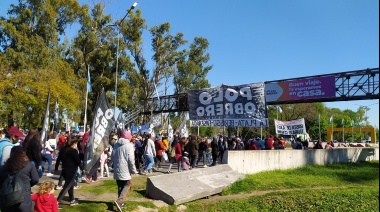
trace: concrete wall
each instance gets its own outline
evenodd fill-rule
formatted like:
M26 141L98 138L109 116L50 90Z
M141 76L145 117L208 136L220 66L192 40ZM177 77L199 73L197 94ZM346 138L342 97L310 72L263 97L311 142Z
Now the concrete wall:
M336 148L332 149L300 150L260 150L230 151L226 151L222 162L229 165L233 170L243 174L251 174L269 170L286 169L301 167L307 165L323 165L333 163L340 163L364 161L379 160L379 147L361 148L357 148Z

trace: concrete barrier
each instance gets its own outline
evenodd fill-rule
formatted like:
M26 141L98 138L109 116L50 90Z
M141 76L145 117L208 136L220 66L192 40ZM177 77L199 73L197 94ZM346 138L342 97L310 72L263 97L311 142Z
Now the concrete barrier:
M243 174L251 174L264 171L281 169L281 170L301 167L307 165L324 165L334 163L341 163L365 161L379 160L379 147L357 148L353 147L345 148L301 150L294 150L290 149L280 150L260 150L230 151L226 151L222 162L229 165L233 170Z
M218 165L212 167L195 169L188 171L170 174L159 175L157 176L152 176L147 179L147 185L146 190L147 196L157 200L161 200L169 204L180 204L213 195L219 193L224 189L239 179L245 176L232 170L230 166L226 165Z

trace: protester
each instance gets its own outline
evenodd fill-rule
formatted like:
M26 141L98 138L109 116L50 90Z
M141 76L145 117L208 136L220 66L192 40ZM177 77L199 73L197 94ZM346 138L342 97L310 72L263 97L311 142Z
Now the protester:
M183 155L180 160L181 160L181 171L188 171L190 168L190 162L188 156L189 154L186 152L184 152Z
M54 182L50 181L45 181L40 185L38 193L35 193L31 195L32 202L33 201L35 201L34 210L34 212L57 212L58 210L58 204L57 200L54 195Z
M203 160L203 167L208 167L206 161L206 152L208 147L206 143L206 139L202 138L204 139L199 139L198 142L198 160L197 158L196 166L198 166L198 163L201 161L199 160Z
M321 140L317 140L319 141L314 145L313 149L323 149L322 141Z
M221 134L219 137L218 143L219 151L219 156L221 164L223 161L223 156L226 149L227 151L227 148L225 144L225 140L223 139L225 139Z
M29 159L21 146L14 146L11 150L9 159L5 163L0 169L0 186L5 181L8 175L17 175L21 179L23 183L24 199L22 203L6 207L3 205L0 206L0 210L4 212L11 212L15 211L30 212L32 208L31 191L31 187L37 184L39 180L39 176L35 167L29 160Z
M277 138L277 143L274 149L279 150L285 149L285 148L283 144L280 139Z
M109 149L108 145L101 154L100 157L100 174L99 178L109 177L109 171L108 162L107 164L108 160L108 155ZM104 175L104 169L106 173L105 177Z
M218 138L217 136L214 136L212 142L211 141L211 146L212 152L211 150L212 156L213 161L212 166L215 166L217 163L217 158L219 153Z
M156 154L155 145L153 140L155 137L153 132L152 134L148 134L148 135L144 142L145 149L144 150L145 165L144 174L147 175L154 163L154 157L156 157Z
M134 149L134 144L130 142L131 137L132 137L129 131L124 131L121 137L114 146L112 155L112 159L114 164L114 178L116 181L118 188L118 199L114 202L120 212L121 212L124 205L124 199L131 188L131 174L138 173L135 166Z
M49 135L49 139L46 141L44 149L42 151L43 156L41 164L43 174L44 172L45 161L46 162L48 162L48 169L46 175L47 176L53 176L52 172L51 174L52 165L53 157L52 159L52 154L54 154L54 149L56 145L56 133L54 132Z
M190 163L190 169L195 168L198 159L199 149L198 143L195 136L189 136L189 141L187 145L188 147L187 149L188 151Z
M182 155L182 150L180 142L178 140L178 136L175 136L173 141L171 145L171 148L174 148L175 153L174 157L171 157L171 158L168 170L167 169L167 173L171 173L171 169L174 163L178 163L178 171L180 170L179 161L179 160Z
M332 144L331 146L332 141L328 142L327 142L324 148L325 149L333 149Z
M293 149L302 150L303 148L302 141L301 143L301 139L299 136L297 139L296 137L296 141L293 143L292 147Z
M20 132L17 127L16 127L13 126L8 129L4 129L2 132L3 135L4 133L4 137L0 139L0 167L3 165L10 156L11 150L14 145L15 141L16 143L18 139L18 137L24 137L23 133Z
M28 133L24 141L24 145L23 146L29 159L35 166L37 170L39 177L41 178L43 173L42 170L42 156L41 152L42 150L41 141L41 137L40 132L36 129L31 129Z
M156 156L155 157L155 168L156 170L160 170L161 166L163 152L167 151L166 150L166 148L161 139L161 136L159 135L157 135L154 143L155 143Z
M260 140L261 140L260 137L256 137L256 138L254 141L253 138L251 142L253 142L257 149L258 150L262 150L262 146ZM264 147L265 149L265 146Z
M57 171L59 165L58 161L62 160L62 175L65 181L63 188L60 192L57 199L58 201L62 200L66 193L68 193L69 194L70 206L78 205L78 201L74 199L74 195L75 177L79 166L82 171L83 167L80 161L80 160L77 148L77 144L78 140L76 136L70 136L68 140L68 144L69 148L67 146L64 151L65 152L60 153L58 157L57 162L55 166L55 171Z
M138 135L134 143L135 149L135 164L136 168L139 172L140 175L141 173L141 169L140 171L141 166L143 163L143 150L142 137Z
M273 142L274 136L272 135L268 135L266 139L265 140L265 150L271 150L273 147Z

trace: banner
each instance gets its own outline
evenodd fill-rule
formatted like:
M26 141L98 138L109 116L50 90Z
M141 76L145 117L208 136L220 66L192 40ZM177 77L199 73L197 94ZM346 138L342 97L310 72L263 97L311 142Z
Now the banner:
M232 126L255 127L269 127L264 91L264 83L256 83L254 84L250 84L235 86L222 85L217 87L194 90L190 90L188 94L190 126Z
M49 112L50 96L50 91L49 91L47 99L47 103L45 112L45 116L43 122L41 134L41 143L44 145L47 139L47 134L49 122Z
M153 128L157 128L161 127L162 119L162 117L161 112L160 114L156 114L152 116L151 117L152 121L151 119L151 125L153 125Z
M183 122L181 124L177 131L180 135L180 138L184 138L183 137L187 138L189 135L188 136L188 131L186 123L187 122L186 117Z
M134 134L138 134L139 133L139 129L137 125L136 127L133 123L132 125L131 128L132 136Z
M121 129L124 130L125 128L125 120L122 112L120 112L117 119L116 123L116 127L117 129Z
M301 118L303 119L299 119L290 121L280 121L275 119L275 122L276 134L287 135L293 135L302 134L306 133L306 130L304 118Z
M114 111L110 106L105 93L104 89L102 89L97 101L95 108L94 114L94 118L92 124L90 135L85 149L85 159L84 157L85 165L85 170L90 171L93 166L95 165L104 149L109 143L109 136L111 131L114 126L115 122L114 117Z
M59 106L58 99L57 97L54 110L53 119L53 132L54 130L57 131L57 127L59 119Z
M335 85L335 76L328 76L324 77L318 77L305 79L284 81L281 82L269 83L265 85L266 101L271 102L285 101L307 99L313 99L335 97L336 92Z

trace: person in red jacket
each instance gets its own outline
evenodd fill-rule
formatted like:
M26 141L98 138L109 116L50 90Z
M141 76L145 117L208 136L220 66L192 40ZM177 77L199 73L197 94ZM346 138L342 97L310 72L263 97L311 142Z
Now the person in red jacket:
M272 135L268 135L266 139L265 140L265 149L267 150L271 150L273 147L273 142L274 136Z
M50 181L44 181L40 186L38 193L35 193L31 195L32 202L33 201L35 201L34 212L58 212L58 204L57 200L54 195L54 182Z

